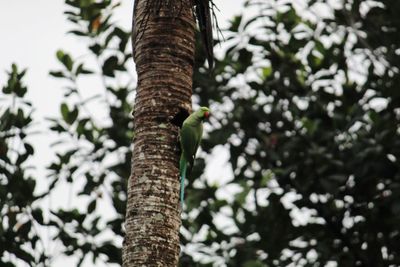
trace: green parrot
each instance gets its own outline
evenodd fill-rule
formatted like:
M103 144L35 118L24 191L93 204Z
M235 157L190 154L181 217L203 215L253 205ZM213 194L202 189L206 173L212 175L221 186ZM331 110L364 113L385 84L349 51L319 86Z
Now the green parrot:
M205 107L201 107L199 110L193 113L187 118L184 121L182 127L180 131L180 139L181 149L180 166L181 188L180 195L181 193L181 204L183 209L184 193L184 182L188 172L190 174L194 161L196 153L202 137L203 131L203 123L204 119L208 118L210 114L209 108Z

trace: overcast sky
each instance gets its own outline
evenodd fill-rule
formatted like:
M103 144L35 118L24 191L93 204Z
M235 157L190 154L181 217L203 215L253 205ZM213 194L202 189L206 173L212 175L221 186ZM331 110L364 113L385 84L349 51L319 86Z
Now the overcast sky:
M59 116L59 106L63 97L62 83L48 75L49 71L58 69L59 65L55 55L58 49L68 51L75 56L85 53L86 44L72 35L66 35L67 31L72 30L63 13L66 8L64 1L58 0L0 0L0 87L6 82L7 75L5 71L10 69L11 63L16 63L21 69L27 67L28 71L24 81L28 88L27 98L32 102L35 109L34 118L39 123L35 128L43 132L30 138L35 148L35 156L31 159L31 163L36 169L36 173L43 173L46 165L50 162L54 154L50 146L51 140L58 137L50 135L46 128L45 117ZM217 5L221 12L217 14L220 26L224 28L228 19L232 18L234 14L239 14L244 0L215 0ZM122 28L130 29L133 0L121 0L122 4L118 9L114 18ZM73 261L60 257L51 265L56 267L60 266L72 266ZM94 266L91 261L87 261L85 267ZM47 181L42 181L42 187Z

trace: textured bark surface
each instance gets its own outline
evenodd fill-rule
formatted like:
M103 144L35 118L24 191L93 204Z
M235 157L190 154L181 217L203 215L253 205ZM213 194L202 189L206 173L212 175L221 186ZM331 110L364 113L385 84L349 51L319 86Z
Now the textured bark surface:
M181 223L179 202L178 147L178 135L179 127L172 123L174 116L183 110L190 111L191 106L192 79L194 59L194 29L195 23L192 13L191 1L165 1L173 2L154 11L153 0L141 0L135 2L134 37L135 50L134 55L138 76L138 84L134 110L134 123L135 135L132 164L132 173L129 179L126 221L126 234L123 251L123 266L177 266L179 255L179 228Z

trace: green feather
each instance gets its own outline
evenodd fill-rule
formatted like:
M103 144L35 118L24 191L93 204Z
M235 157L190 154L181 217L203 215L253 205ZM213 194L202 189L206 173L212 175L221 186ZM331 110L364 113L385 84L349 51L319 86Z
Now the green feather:
M180 169L181 185L180 192L181 204L183 210L184 194L184 183L186 175L187 165L187 163L184 157L182 156L181 155L180 162Z
M201 107L199 110L191 114L183 123L180 133L180 138L181 148L182 152L180 160L181 191L181 203L183 208L184 192L184 181L188 174L190 174L192 169L196 153L200 143L202 136L203 131L203 127L202 123L204 119L208 117L209 109L205 107Z

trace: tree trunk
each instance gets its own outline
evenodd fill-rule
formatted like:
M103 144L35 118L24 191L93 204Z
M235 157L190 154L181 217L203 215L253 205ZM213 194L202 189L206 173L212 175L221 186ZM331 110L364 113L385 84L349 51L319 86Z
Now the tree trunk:
M126 229L123 252L123 266L177 266L179 257L179 229L181 222L179 200L178 150L179 114L187 114L191 107L192 81L195 42L194 37L195 21L192 12L192 2L187 0L178 1L162 0L141 0L135 2L134 15L134 55L138 76L137 92L134 109L134 128L135 134L132 164L132 171L128 184L127 210L125 223ZM156 2L162 2L161 6Z

